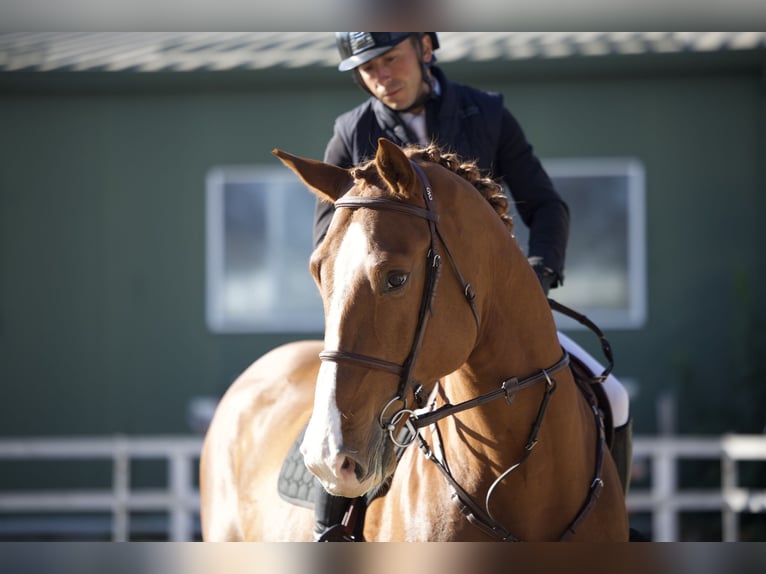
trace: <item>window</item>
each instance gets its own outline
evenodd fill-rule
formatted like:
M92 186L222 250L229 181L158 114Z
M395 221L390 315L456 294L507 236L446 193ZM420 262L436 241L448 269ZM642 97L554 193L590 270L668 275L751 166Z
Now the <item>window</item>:
M274 167L229 167L212 168L207 177L207 314L208 328L217 333L289 332L302 333L321 333L323 329L323 311L320 297L308 270L308 261L311 253L314 197L290 170ZM633 159L551 159L543 162L559 191L570 205L571 221L564 287L551 292L552 297L586 315L602 328L640 328L646 319L646 297L644 198L644 171L641 163ZM560 329L578 329L583 327L569 318L555 314ZM528 233L522 222L517 217L516 236L526 249Z
M296 177L286 169L255 167L217 167L208 172L206 188L207 293L206 309L208 328L217 333L254 332L321 332L323 328L323 313L321 299L308 270L308 260L311 252L314 197Z
M566 259L564 286L551 291L551 297L587 316L601 328L640 328L646 320L646 297L644 168L638 160L615 158L589 158L585 159L552 159L542 161L556 188L568 204L570 211L570 233ZM575 321L556 313L557 325L562 329L576 329L585 328ZM517 217L516 235L522 246L527 247L528 230Z

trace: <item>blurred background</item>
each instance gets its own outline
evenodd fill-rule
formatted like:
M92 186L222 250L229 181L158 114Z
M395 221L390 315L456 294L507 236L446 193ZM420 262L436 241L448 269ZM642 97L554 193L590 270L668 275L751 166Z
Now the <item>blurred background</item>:
M216 401L240 372L265 351L288 341L322 337L321 308L307 269L313 200L271 154L273 147L321 160L335 117L365 98L350 76L338 71L333 33L127 33L7 33L0 33L0 411L0 540L197 539L196 454ZM766 152L766 32L439 33L438 61L450 79L501 93L574 211L565 285L550 295L579 309L602 325L615 352L615 372L630 388L636 441L630 508L632 525L656 540L766 540L766 442L765 333L763 230ZM598 341L588 332L562 321L560 328L600 359Z

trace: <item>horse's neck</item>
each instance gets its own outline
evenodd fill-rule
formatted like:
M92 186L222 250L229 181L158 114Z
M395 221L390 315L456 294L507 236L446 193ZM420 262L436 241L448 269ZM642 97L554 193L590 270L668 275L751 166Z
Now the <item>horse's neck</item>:
M570 480L587 485L592 478L593 463L589 458L570 453L587 453L594 443L587 411L569 372L565 369L551 374L557 383L548 403L545 398L546 383L541 381L513 395L510 404L503 396L446 421L441 426L446 453L456 481L466 488L473 499L483 501L492 483L507 469L519 467L504 480L492 498L498 519L521 538L546 539L560 535L582 503L582 495L573 496L556 486L549 461L555 461L556 469ZM508 293L493 293L493 309L484 315L486 319L477 345L466 363L457 371L445 379L444 401L454 404L499 389L503 382L513 377L522 378L537 374L554 366L563 357L551 311L531 269L508 283ZM563 510L556 517L543 520L534 507L541 499ZM526 447L540 439L532 457ZM465 461L478 460L481 464L453 464L457 460ZM542 424L539 435L532 435L538 423ZM542 409L544 413L542 420L536 418Z
M507 261L506 277L483 293L485 304L482 315L482 328L476 345L463 369L480 385L487 384L491 386L511 376L522 377L553 365L562 355L551 310L534 273L521 253L514 244L500 252L496 261Z
M503 254L508 262L508 276L495 287L481 293L486 305L483 309L481 331L474 349L465 364L444 381L446 395L453 404L498 390L504 381L514 378L522 379L549 370L560 361L563 352L559 343L551 309L534 273L519 249ZM530 425L537 414L543 394L544 383L537 383L513 396L514 417L507 417L507 400L496 400L479 409L473 409L468 416L477 434L495 435L499 424L518 441L525 440ZM557 385L556 398L548 408L555 411L562 407L575 409L578 392L567 369L555 373L556 380L563 384Z

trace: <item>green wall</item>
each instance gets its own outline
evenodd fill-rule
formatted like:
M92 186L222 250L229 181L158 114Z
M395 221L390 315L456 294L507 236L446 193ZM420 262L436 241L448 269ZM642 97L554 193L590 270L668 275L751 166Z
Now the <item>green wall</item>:
M272 147L320 159L335 116L362 98L349 78L329 69L167 74L0 74L0 364L0 436L187 432L186 409L191 396L220 395L235 376L263 351L300 336L212 335L204 321L204 180L208 168L221 164L275 163ZM764 305L758 297L764 278L760 216L764 211L764 133L763 54L745 57L681 60L656 57L539 62L444 65L454 78L502 91L542 157L633 156L644 162L647 178L648 323L641 331L608 331L617 358L617 373L641 383L634 405L637 433L656 432L655 402L659 392L672 390L678 398L681 432L759 431L766 421L760 354L764 351ZM598 349L586 332L572 335L591 350Z
M509 106L517 112L542 157L630 156L640 158L646 170L648 321L641 331L612 331L607 334L615 350L618 374L638 381L641 391L633 402L637 432L656 432L656 400L661 392L674 395L678 410L677 431L686 433L761 432L766 424L766 388L761 383L766 372L759 359L766 350L764 304L758 297L764 283L764 233L760 222L765 206L764 167L766 163L763 76L759 71L716 67L709 69L629 73L625 71L580 79L532 78L522 83L499 84ZM595 337L578 333L575 337L600 357ZM577 221L573 221L571 233L576 233Z

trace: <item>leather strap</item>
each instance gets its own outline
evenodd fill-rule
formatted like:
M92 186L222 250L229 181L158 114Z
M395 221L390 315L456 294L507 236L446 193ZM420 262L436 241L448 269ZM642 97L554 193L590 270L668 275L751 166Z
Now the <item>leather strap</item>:
M400 377L404 369L401 365L381 359L365 355L338 350L330 351L325 350L319 353L319 358L324 361L343 362L359 364L368 368L389 372Z
M424 414L417 414L412 422L415 428L422 428L444 418L465 410L479 406L488 402L504 396L509 398L517 392L535 384L546 380L551 376L569 365L569 356L565 351L560 359L548 369L542 369L538 372L524 379L512 378L504 380L498 389L494 391L455 405L449 403L431 412Z
M438 223L439 218L438 214L433 211L410 204L391 200L384 198L360 197L350 197L344 196L335 201L335 207L349 208L353 209L358 208L365 208L381 210L388 210L397 211L416 216L433 222Z

